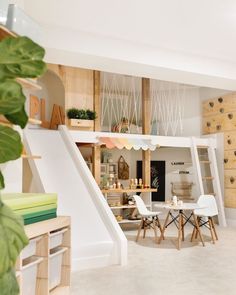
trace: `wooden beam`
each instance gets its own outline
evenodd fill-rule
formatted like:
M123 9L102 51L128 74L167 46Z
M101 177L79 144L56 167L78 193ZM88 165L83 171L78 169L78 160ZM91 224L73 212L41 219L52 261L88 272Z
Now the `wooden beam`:
M94 122L94 131L101 131L100 116L100 71L93 71L93 85L94 89L93 102L93 108L97 115L97 117ZM92 148L93 168L93 175L98 185L100 185L101 177L100 173L101 159L101 150L100 146L95 146Z
M151 115L150 117L151 109L150 86L150 79L146 78L142 78L142 133L145 134L150 134L151 130ZM150 150L146 150L148 151L142 151L142 162L143 180L144 184L150 186L151 178L151 154Z
M93 101L94 109L95 113L96 111L97 117L94 122L94 131L101 131L101 124L100 105L100 71L93 71L94 89L94 96Z
M143 134L150 134L151 130L151 107L150 88L150 79L146 78L142 78L142 130Z

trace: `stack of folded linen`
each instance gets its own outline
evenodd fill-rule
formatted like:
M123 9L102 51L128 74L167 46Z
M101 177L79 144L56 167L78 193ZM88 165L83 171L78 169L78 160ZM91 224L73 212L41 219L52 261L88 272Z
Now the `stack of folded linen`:
M5 193L7 194L2 194L2 198L3 202L7 205L16 213L22 216L24 220L25 225L45 220L57 217L57 194L39 193Z

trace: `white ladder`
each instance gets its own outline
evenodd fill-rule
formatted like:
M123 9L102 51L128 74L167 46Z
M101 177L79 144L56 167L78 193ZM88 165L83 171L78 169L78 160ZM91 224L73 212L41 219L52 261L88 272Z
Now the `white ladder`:
M216 153L210 138L208 141L208 145L201 146L197 145L196 140L193 136L192 139L192 144L191 151L193 166L196 172L196 178L199 189L200 194L211 194L215 196L218 208L219 213L218 217L220 225L226 227L226 220L225 216L224 205L221 188L217 164ZM212 182L213 192L205 192L204 185L203 181L207 181ZM211 175L207 176L202 176L203 165L209 165ZM199 159L199 150L202 149L206 152L206 159Z

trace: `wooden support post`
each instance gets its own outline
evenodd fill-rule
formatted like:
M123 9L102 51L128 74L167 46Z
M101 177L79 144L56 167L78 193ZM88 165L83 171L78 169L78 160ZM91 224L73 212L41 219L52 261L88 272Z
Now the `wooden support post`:
M94 122L94 131L99 131L101 130L100 117L100 71L93 71L94 90L93 99L94 111L96 112L97 116L96 120ZM100 146L95 146L91 149L93 149L92 153L93 163L93 174L95 179L99 186L100 184L100 178L101 154L101 150Z
M93 102L94 108L95 113L96 111L97 117L94 122L94 131L100 131L101 129L101 125L100 106L101 108L100 103L100 71L93 71L94 87L94 88Z
M150 117L151 109L150 86L150 79L146 78L142 78L142 130L143 134L150 134L151 128L151 115ZM150 150L146 150L148 151L142 151L142 164L143 178L144 184L149 185L150 187L151 173L151 164L150 166L151 160L151 155Z

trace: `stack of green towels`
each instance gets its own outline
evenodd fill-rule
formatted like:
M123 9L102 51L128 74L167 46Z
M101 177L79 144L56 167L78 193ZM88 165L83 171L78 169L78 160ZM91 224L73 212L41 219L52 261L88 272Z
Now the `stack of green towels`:
M2 194L2 198L4 203L10 207L14 212L22 216L24 220L25 225L53 218L57 217L57 194L39 193L5 193L7 194Z

